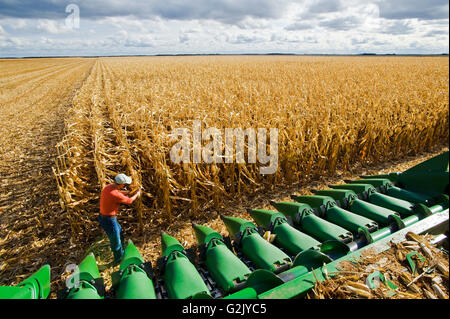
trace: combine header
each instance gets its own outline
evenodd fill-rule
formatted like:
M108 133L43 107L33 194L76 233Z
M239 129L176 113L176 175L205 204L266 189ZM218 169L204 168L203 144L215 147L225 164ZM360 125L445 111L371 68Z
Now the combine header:
M230 236L225 238L213 229L197 224L193 225L198 242L198 250L186 250L178 240L163 232L161 236L162 256L158 261L154 272L151 263L146 263L133 243L129 241L119 271L112 275L113 286L108 295L112 298L145 298L156 299L221 298L232 299L301 298L313 288L316 281L324 281L328 275L339 271L339 263L345 260L353 260L370 248L379 253L388 249L388 241L400 242L405 240L405 233L412 232L418 234L429 233L445 239L448 234L449 204L449 153L447 152L400 173L374 176L363 176L358 180L347 181L342 185L330 185L328 190L313 190L314 196L292 196L293 202L270 202L275 210L248 209L255 223L241 218L221 216ZM105 297L104 286L92 253L83 260L69 282L66 290L59 294L59 298L85 298L100 299ZM50 267L46 264L39 271L16 287L0 287L0 298L47 298L50 291Z

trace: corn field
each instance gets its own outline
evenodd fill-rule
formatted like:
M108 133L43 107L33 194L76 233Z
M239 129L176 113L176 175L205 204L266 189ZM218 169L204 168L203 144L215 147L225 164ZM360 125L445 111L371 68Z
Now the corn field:
M89 75L73 97L72 104L65 116L65 134L57 146L58 154L53 170L58 187L61 208L66 212L73 236L81 239L90 233L99 210L99 197L102 187L111 182L116 174L122 172L133 178L132 189L143 188L143 193L130 209L124 209L120 215L126 223L135 224L141 232L145 224L160 225L178 219L187 220L208 214L212 210L220 211L228 199L260 193L274 185L309 182L317 178L351 170L354 165L370 165L426 151L437 145L448 144L449 96L449 58L427 57L227 57L178 57L104 58L96 59ZM278 146L278 170L273 175L261 175L257 164L215 164L193 163L174 164L168 155L176 141L169 136L176 127L192 129L194 121L201 121L202 128L275 128L279 129Z

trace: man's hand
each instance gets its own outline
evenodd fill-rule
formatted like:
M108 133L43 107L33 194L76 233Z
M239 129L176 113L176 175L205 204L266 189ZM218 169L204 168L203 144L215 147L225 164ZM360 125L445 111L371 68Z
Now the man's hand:
M137 194L135 194L130 198L134 201L139 195L140 197L141 191L141 189L140 189L135 193Z
M138 189L131 192L131 190L128 195L133 196L139 193L140 193L141 189L141 188Z

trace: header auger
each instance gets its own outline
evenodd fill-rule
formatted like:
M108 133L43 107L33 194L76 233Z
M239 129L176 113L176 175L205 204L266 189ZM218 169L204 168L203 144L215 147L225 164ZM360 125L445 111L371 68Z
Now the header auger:
M359 180L346 181L346 184L332 186L326 190L313 190L314 195L302 196L292 196L294 202L269 202L276 210L247 209L255 223L238 217L220 216L231 236L224 237L213 229L197 224L192 224L198 243L197 251L185 249L176 238L161 232L161 257L154 273L151 263L146 263L133 243L129 240L119 271L113 274L113 285L110 298L190 299L195 298L249 298L253 299L302 297L313 287L316 280L323 281L330 273L338 271L337 264L361 255L364 250L376 247L380 252L388 248L385 244L393 238L404 239L407 232L423 233L442 232L442 226L448 233L449 206L448 187L449 180L447 152L401 173L373 176L364 176ZM100 299L105 297L103 282L92 254L89 254L80 264L66 291L58 296L62 298L85 298ZM16 287L0 287L0 298L48 298L51 267L47 265Z

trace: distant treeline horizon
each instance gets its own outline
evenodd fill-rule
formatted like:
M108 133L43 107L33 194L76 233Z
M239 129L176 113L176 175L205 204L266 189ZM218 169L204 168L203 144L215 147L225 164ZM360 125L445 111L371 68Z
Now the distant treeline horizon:
M10 56L0 57L0 59L28 59L51 58L90 58L113 57L153 57L176 56L401 56L425 57L438 56L449 56L449 53L423 54L414 54L416 53L408 54L386 53L385 54L373 53L344 54L308 54L286 53L216 53L209 53L201 54L191 53L193 54L185 53L180 54L146 54L138 55L140 54L132 55L134 54L114 55L65 55L43 56L32 56L12 57Z

